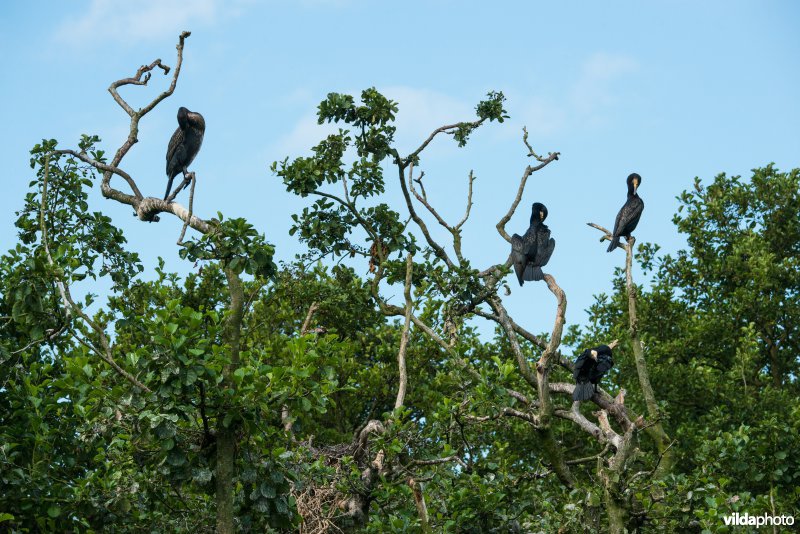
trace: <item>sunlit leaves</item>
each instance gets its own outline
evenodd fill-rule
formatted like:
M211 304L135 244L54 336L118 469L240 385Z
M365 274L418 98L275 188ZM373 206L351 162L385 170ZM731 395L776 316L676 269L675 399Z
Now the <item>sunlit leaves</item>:
M194 261L205 260L219 260L223 266L239 274L243 272L264 278L269 278L274 274L276 267L273 260L274 252L274 247L266 241L265 237L243 218L224 219L222 214L218 214L219 220L215 221L213 230L196 239L185 242L179 253L181 257Z

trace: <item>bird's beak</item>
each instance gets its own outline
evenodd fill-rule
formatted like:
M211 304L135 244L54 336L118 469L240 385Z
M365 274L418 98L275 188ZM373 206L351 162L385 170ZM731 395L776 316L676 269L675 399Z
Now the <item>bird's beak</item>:
M638 179L634 179L633 181L634 189L634 194L637 190L639 185L639 181Z
M544 212L540 212L540 220L543 220L545 215Z
M590 353L592 358L596 360L597 358L598 352L595 350L591 350L591 352Z

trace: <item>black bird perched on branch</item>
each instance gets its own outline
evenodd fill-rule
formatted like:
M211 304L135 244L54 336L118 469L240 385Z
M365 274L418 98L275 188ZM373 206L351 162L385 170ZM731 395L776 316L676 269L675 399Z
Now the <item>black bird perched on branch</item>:
M202 144L205 127L205 122L203 116L184 107L180 107L177 116L179 126L173 134L169 142L166 157L166 171L168 178L168 185L164 200L169 197L174 177L185 171L197 154Z
M619 246L619 239L622 235L628 240L631 234L636 227L640 219L643 210L644 204L642 200L637 193L637 189L642 180L640 174L633 173L628 176L627 181L628 192L626 202L620 210L617 216L613 233L612 239L607 251L610 252Z
M512 256L515 270L520 286L526 281L542 281L544 276L541 267L547 264L553 252L555 245L555 240L550 237L550 229L543 223L548 214L547 208L542 204L537 202L532 205L532 212L529 228L522 237L515 233L511 238L512 250Z
M573 373L576 385L573 391L573 401L583 401L591 399L596 391L596 386L600 381L603 375L613 367L612 350L608 345L601 345L591 349L587 349L575 360Z

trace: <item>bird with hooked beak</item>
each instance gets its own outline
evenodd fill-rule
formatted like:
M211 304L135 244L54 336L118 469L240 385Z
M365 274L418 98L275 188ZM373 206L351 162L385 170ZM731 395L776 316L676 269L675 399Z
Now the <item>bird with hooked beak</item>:
M615 223L612 239L607 251L610 252L619 246L619 240L621 236L625 236L626 240L630 240L631 234L638 224L643 210L644 204L642 200L637 194L637 190L642 180L640 175L636 173L631 173L627 179L627 186L628 190L626 202L618 213Z

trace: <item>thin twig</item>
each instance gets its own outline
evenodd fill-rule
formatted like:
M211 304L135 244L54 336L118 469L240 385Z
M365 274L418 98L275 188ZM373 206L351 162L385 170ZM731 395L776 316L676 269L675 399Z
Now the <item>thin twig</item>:
M449 133L463 125L467 125L469 128L476 129L486 120L484 118L477 121L464 123L458 123L442 126L433 131L425 141L413 152L401 161L398 159L398 163L402 163L407 164L414 161L419 154L423 151L438 134L443 133Z
M591 222L587 223L587 225L601 231L604 235L600 239L600 243L606 240L610 241L613 237L613 233L607 229L601 226Z
M410 190L417 200L424 205L427 210L433 215L439 224L452 233L453 228L443 219L427 200L427 197L419 194L414 187L413 182L413 169L414 165L412 161L408 168L408 185ZM419 179L415 181L421 184L422 175L420 175Z
M188 174L190 175L191 184L187 219L184 222L181 233L177 242L178 245L182 245L185 234L193 213L193 201L195 190L196 180L194 171Z
M610 447L610 443L606 443L605 447L603 449L600 453L588 457L577 459L571 460L567 460L565 463L569 465L575 465L592 461L602 457L607 453Z
M540 170L559 158L559 152L549 153L547 158L540 159L540 164L536 166L527 166L524 171L515 197L508 212L500 220L496 225L496 229L505 240L510 243L511 239L505 229L505 225L513 216L521 200L528 178L534 173ZM525 142L527 146L527 138L524 134Z
M469 217L473 203L472 199L473 197L473 184L475 180L475 177L472 170L470 170L468 181L468 188L467 203L465 213L462 219L455 225L454 229L459 229L465 224Z
M54 340L56 338L68 328L66 323L56 330L48 330L50 333L39 339L30 342L22 348L12 352L9 354L12 356L19 354L34 346L45 342Z

